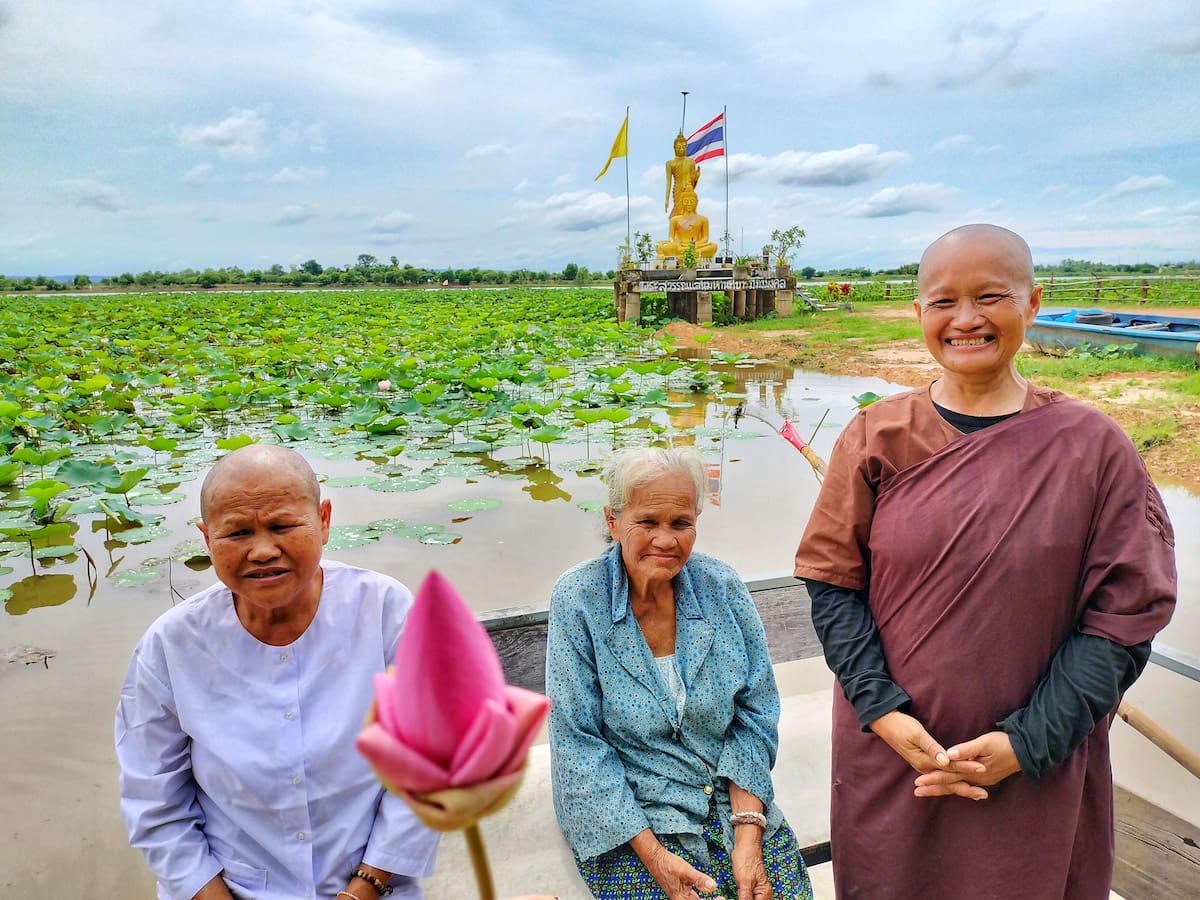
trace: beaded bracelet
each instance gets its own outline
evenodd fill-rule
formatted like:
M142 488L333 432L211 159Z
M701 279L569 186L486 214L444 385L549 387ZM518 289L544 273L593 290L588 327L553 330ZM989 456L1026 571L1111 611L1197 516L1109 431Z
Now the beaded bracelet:
M765 815L761 813L749 811L733 813L730 818L730 822L732 826L745 825L754 825L765 831L767 824L767 820Z
M376 891L379 896L384 896L393 892L393 887L386 884L378 878L372 875L361 868L350 874L350 878L359 878L368 882Z

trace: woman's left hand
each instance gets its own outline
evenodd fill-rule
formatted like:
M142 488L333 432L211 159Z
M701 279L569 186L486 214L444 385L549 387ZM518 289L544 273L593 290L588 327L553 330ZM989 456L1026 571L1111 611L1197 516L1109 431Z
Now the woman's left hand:
M986 768L982 773L973 773L939 770L920 775L915 781L915 797L938 797L955 795L974 800L983 800L989 796L984 786L991 786L1020 771L1020 766L1007 733L1000 731L986 733L974 739L951 747L945 752L952 762L973 760Z
M734 879L738 889L737 900L772 900L773 890L766 873L762 855L761 836L762 832L755 825L739 826L738 831L757 832L753 840L738 840L735 834L735 843L731 858Z

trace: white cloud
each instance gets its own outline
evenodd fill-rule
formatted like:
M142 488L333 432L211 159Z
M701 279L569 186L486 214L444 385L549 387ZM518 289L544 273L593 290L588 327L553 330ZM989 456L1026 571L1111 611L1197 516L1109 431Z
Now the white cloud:
M550 120L547 124L547 129L555 131L571 131L587 129L600 125L605 121L605 117L599 114L571 113L563 113ZM614 129L619 128L623 117L615 121Z
M890 170L911 160L909 154L897 151L883 151L875 144L859 144L845 149L817 152L786 151L770 157L748 154L732 154L729 158L730 180L745 176L759 176L783 185L846 186L862 183L881 176Z
M466 151L464 155L466 159L491 159L511 157L519 151L519 147L511 146L502 141L498 141L488 144L475 146Z
M399 211L394 211L376 217L369 225L369 240L373 243L389 243L397 241L410 227L415 221L415 217L411 214Z
M257 110L249 109L240 109L218 122L208 125L187 125L180 131L180 139L183 144L210 148L223 156L236 157L253 157L260 154L266 135L267 123Z
M957 134L938 141L930 148L930 152L935 153L942 153L966 149L974 143L974 139L971 135L963 134Z
M200 163L190 169L179 178L182 183L194 185L206 183L212 180L214 170L212 165L208 163Z
M318 167L312 168L299 166L297 167L284 167L269 177L268 181L274 183L303 183L321 178L326 175L326 169Z
M292 226L301 224L314 218L318 214L314 208L306 204L293 204L285 207L277 217L271 223L278 226Z
M1172 181L1163 174L1149 176L1132 176L1119 183L1109 190L1096 197L1091 203L1099 203L1134 194L1164 189L1172 185Z
M954 192L940 183L913 183L905 186L886 188L863 200L857 201L847 206L845 211L847 215L866 218L877 218L901 216L916 212L936 212L942 210Z
M542 201L520 201L515 205L520 211L537 214L543 222L557 229L575 232L590 231L626 218L626 198L602 192L574 191L554 195ZM630 207L637 206L640 210L649 206L649 201L643 197L632 199Z
M520 193L527 189L530 185L530 179L524 178L514 186L513 191L515 193Z
M1134 217L1141 220L1150 220L1161 219L1169 214L1170 210L1166 207L1153 207L1141 210Z
M1020 44L1028 29L1042 16L1039 12L1005 26L979 17L954 28L946 44L949 49L949 59L943 61L941 71L949 73L939 76L935 81L935 88L944 89L964 87L995 73L1005 87L1021 87L1033 81L1036 76L1033 71L1014 62Z
M91 179L75 179L64 182L63 186L69 200L74 206L81 208L90 208L110 213L119 211L123 206L118 190L110 185Z

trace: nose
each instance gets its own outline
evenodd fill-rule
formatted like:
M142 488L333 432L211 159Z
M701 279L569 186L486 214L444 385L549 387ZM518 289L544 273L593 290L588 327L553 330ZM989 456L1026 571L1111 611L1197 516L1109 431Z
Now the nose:
M255 533L252 539L248 553L248 559L256 563L270 561L280 555L278 542L273 532L267 529Z
M959 327L968 327L974 324L979 318L979 308L976 302L971 299L961 299L954 307L953 323Z

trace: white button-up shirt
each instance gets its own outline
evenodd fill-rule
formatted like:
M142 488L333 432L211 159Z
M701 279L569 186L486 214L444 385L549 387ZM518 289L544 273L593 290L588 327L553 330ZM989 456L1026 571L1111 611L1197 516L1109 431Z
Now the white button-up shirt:
M432 873L438 836L420 824L400 799L384 792L354 744L373 696L373 675L391 663L395 645L414 598L406 587L384 575L324 560L324 590L313 622L295 642L283 648L258 642L238 621L229 589L219 583L166 612L150 627L133 654L116 713L115 736L120 767L121 809L134 846L141 849L158 883L158 897L186 900L220 872L235 896L271 900L335 897L361 862L398 874L394 897L421 897L416 879Z

